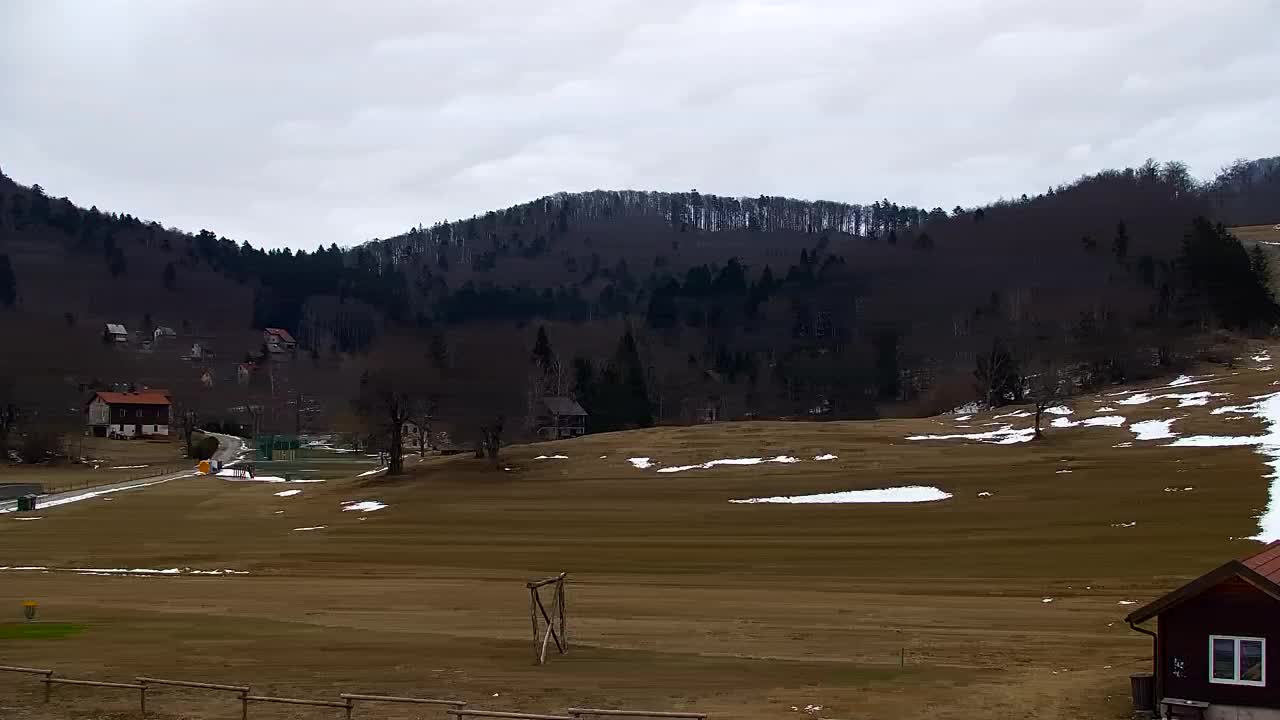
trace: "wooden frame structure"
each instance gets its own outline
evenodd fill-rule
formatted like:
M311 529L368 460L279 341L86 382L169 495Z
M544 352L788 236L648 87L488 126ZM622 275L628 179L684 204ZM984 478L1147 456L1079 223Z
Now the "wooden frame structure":
M498 711L473 710L462 708L450 708L445 711L452 720L464 720L469 717L482 718L499 718L513 720L574 720L569 716Z
M191 689L197 689L233 692L237 694L242 708L242 720L247 720L247 704L244 699L250 692L250 686L241 686L157 678L139 676L134 679L142 686L157 685Z
M561 571L559 575L527 582L526 586L530 593L530 613L534 640L535 660L538 665L545 663L549 640L553 640L560 655L568 652L565 585L567 573ZM541 593L543 587L554 587L549 603L551 609L549 613Z

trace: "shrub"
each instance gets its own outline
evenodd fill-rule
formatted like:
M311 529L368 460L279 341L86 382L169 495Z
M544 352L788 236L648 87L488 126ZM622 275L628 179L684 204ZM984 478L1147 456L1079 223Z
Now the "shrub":
M62 448L62 441L59 433L45 430L33 430L23 436L21 445L18 451L22 462L30 464L42 462L58 455Z
M212 457L217 450L219 446L217 438L213 436L205 436L200 439L193 442L191 451L194 459L199 460L206 460Z

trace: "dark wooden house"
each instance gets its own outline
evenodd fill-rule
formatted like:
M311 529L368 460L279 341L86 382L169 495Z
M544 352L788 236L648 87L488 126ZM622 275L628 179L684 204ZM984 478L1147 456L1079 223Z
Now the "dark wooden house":
M118 437L125 438L151 436L166 436L170 434L170 418L171 402L167 392L151 390L142 392L96 392L86 405L86 417L88 434L100 437Z
M585 423L588 415L579 403L570 398L561 396L542 397L533 419L535 431L539 437L550 440L561 439L580 436L586 433Z
M1280 676L1272 671L1280 660L1280 541L1269 544L1260 552L1242 560L1232 560L1132 613L1125 619L1133 629L1153 636L1155 702L1168 714L1200 713L1213 720L1258 720L1280 718ZM1156 618L1155 632L1136 626Z

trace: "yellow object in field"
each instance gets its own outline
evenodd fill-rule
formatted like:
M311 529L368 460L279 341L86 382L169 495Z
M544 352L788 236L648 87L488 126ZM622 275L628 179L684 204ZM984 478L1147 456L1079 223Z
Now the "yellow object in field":
M34 620L38 606L35 601L28 600L23 603L24 613L25 618L29 621Z
M210 474L210 464L208 460L201 460L198 466L198 471L203 474Z

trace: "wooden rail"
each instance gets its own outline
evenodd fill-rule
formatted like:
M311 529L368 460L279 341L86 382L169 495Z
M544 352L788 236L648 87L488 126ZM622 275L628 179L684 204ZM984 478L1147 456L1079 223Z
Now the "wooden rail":
M242 697L243 717L247 717L249 702L262 702L321 707L331 707L344 709L346 718L350 720L354 708L352 700L338 701L304 699L280 697L244 695Z
M45 684L45 703L49 702L51 698L51 689L54 684L71 685L88 687L118 689L138 690L140 695L140 711L144 717L146 713L146 698L147 688L145 684L95 681L64 678L57 678L48 676L40 681Z
M575 720L568 716L564 716L545 714L533 714L514 712L473 710L458 708L450 708L445 711L450 715L459 718L473 717L492 718L505 718L515 720Z
M609 716L663 718L677 718L689 720L704 720L709 716L705 713L688 712L625 710L586 708L568 708L568 714L576 718L582 716Z
M460 708L466 705L465 701L425 698L421 698L353 693L341 693L339 697L350 702L356 701L398 703L440 705Z
M0 666L0 671L13 672L32 674L38 674L48 676L52 676L54 671L50 669L41 669L17 666Z
M150 684L171 686L189 688L206 689L237 692L247 694L251 691L249 686L242 686L197 682L145 677L137 677L136 681L142 684Z

